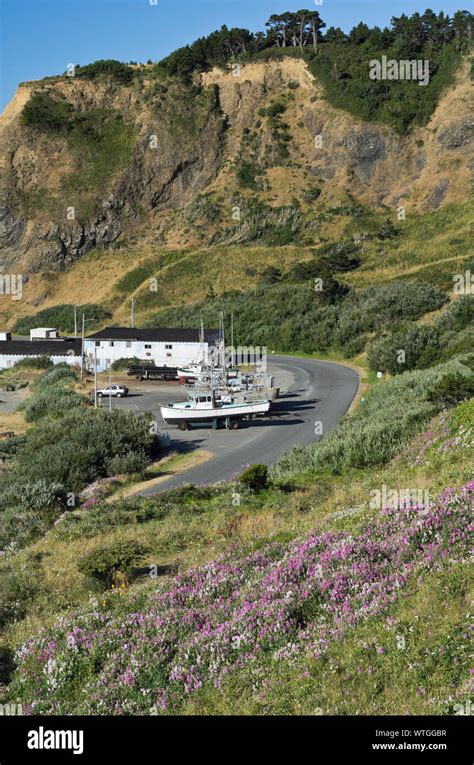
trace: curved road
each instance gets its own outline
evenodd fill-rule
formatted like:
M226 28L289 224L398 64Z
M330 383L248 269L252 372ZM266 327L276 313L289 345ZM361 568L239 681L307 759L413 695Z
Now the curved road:
M315 422L322 422L322 433L327 433L347 411L358 390L359 380L357 373L347 367L332 363L294 357L272 356L269 365L269 372L275 375L276 383L281 389L280 398L274 403L269 417L254 420L237 431L217 430L206 428L182 432L164 425L159 414L157 419L161 429L170 433L173 447L178 450L187 451L197 448L203 448L213 453L215 458L163 481L143 491L142 495L152 495L187 483L198 484L210 484L229 479L238 474L249 464L262 463L269 465L275 461L280 454L296 443L308 443L315 440ZM143 406L139 409L157 409L157 397L163 403L163 394L152 393L154 407Z

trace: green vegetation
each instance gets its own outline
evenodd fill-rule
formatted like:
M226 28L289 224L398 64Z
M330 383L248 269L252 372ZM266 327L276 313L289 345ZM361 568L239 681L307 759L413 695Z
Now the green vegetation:
M33 93L22 112L21 119L24 125L38 129L54 132L65 132L71 129L73 124L74 114L72 106L67 102L65 98L53 98L48 92L41 91Z
M458 42L454 40L446 46L444 42L438 44L406 41L400 33L393 35L390 41L384 44L384 34L374 29L371 34L367 31L367 37L354 44L329 44L321 47L319 56L310 62L311 72L324 84L326 97L329 103L367 121L374 121L387 123L400 133L406 132L409 127L415 124L426 124L434 110L441 94L453 81L454 75L461 61L461 52ZM416 82L398 79L374 81L369 79L369 61L375 60L380 61L383 55L389 60L429 60L430 82L421 88Z
M130 294L140 287L146 279L152 278L154 272L154 268L159 268L157 260L150 260L129 271L115 284L114 289L118 292L124 294Z
M104 77L110 77L121 83L128 84L133 78L133 69L129 66L116 60L100 60L84 66L77 66L75 70L75 76L82 78L93 80Z
M74 306L70 304L63 304L42 310L30 316L22 317L15 322L13 329L14 332L22 335L28 335L31 329L43 326L49 326L57 328L63 333L72 334L74 330ZM87 321L86 327L88 332L112 317L111 313L99 305L95 304L86 304L77 307L78 327L79 332L81 328L82 314L84 314Z
M80 121L67 138L76 161L76 169L61 179L61 188L76 209L82 220L92 214L96 206L97 194L104 194L111 179L129 163L137 135L135 126L125 122L120 114L113 110L98 109L90 111L85 119Z
M311 234L315 224L306 219L299 207L294 205L289 205L277 207L270 207L256 198L237 195L232 200L232 205L239 208L239 220L235 226L224 228L213 235L209 243L213 245L218 243L233 244L248 244L256 242L270 246L282 246L290 244L309 244L313 241ZM261 173L255 168L246 163L239 168L246 167L245 174L247 179L246 184L253 188L253 180Z
M26 358L22 359L14 364L14 368L18 370L21 369L46 369L52 367L53 363L49 356L36 356L38 357Z
M87 218L95 208L96 201L95 194L104 192L110 179L128 164L136 138L136 130L134 125L125 122L119 112L111 109L90 109L86 111L77 110L63 98L54 98L46 92L40 91L32 94L22 112L21 121L27 126L49 134L63 134L75 160L75 169L61 179L61 190L68 195L69 202L76 210L81 219ZM23 204L31 211L37 209L57 212L63 201L47 190L40 189L23 195Z
M466 482L470 473L469 445L473 425L472 402L433 418L423 433L420 419L406 448L397 443L397 456L380 472L376 466L345 472L341 475L313 474L302 479L297 461L291 479L241 493L239 506L232 505L233 492L241 483L216 487L183 487L152 498L138 497L113 502L91 501L87 513L67 513L46 537L0 562L0 599L10 603L0 611L10 647L28 643L21 656L21 672L9 673L7 691L28 706L33 699L42 712L85 710L91 695L81 693L86 684L95 688L104 671L110 677L109 656L114 667L123 667L116 652L122 651L124 634L133 642L137 672L135 685L118 684L122 708L144 714L217 714L241 712L257 714L315 714L316 706L325 714L397 713L452 714L456 704L464 701L468 681L466 613L470 595L466 569L456 552L461 521L468 518L461 490L451 501L445 491L427 518L440 530L439 512L454 525L438 536L446 551L435 570L423 560L422 545L433 555L432 535L418 530L426 515L393 509L388 513L369 509L368 500L373 488L385 482L390 486L430 486L433 496L450 481ZM176 681L170 689L164 653L157 654L158 635L149 631L156 622L160 600L168 597L166 612L187 603L185 591L195 581L201 604L209 586L214 607L221 592L226 603L244 587L244 597L253 599L260 587L265 602L275 589L261 584L261 575L288 576L274 591L296 599L288 613L288 623L300 630L317 622L323 597L305 579L324 553L323 577L329 576L328 555L334 556L335 574L362 544L361 572L369 568L372 584L380 573L390 578L380 591L394 596L348 626L321 651L305 650L299 632L291 632L292 654L287 654L288 639L261 645L258 637L251 643L263 648L257 674L253 661L239 660L243 646L231 651L232 668L217 686L210 680L182 694ZM410 387L413 404L443 371L415 373L378 386L366 412L369 421L400 397L400 408L407 405ZM42 659L35 649L53 640L60 667L66 667L59 691L30 685ZM179 617L165 638L174 655L184 647L187 618ZM174 706L153 706L140 692L145 687L173 692ZM157 638L140 642L141 647L153 645L152 653L135 651L137 613L141 615L140 632ZM169 572L158 581L149 575L129 576L137 564L146 572L161 569ZM410 544L399 547L407 518L413 517ZM102 713L115 701L112 690L94 712ZM178 581L171 577L176 562L182 570ZM65 638L72 635L78 650L72 652ZM400 577L399 590L393 588L392 575ZM264 475L259 466L251 466L250 473ZM82 648L82 635L94 645ZM374 679L386 693L374 692ZM78 539L84 552L77 561ZM354 693L347 694L347 675ZM99 589L104 594L90 606ZM393 387L389 396L382 392L388 385ZM208 662L197 663L205 673ZM195 613L205 615L197 602ZM402 636L407 650L399 650ZM36 625L44 629L36 638ZM160 636L166 626L160 619Z
M137 367L141 367L154 366L154 362L140 359L136 357L132 357L128 358L122 358L115 361L112 365L112 370L117 371L124 371L133 366Z
M111 586L117 573L129 574L133 566L139 562L147 551L145 546L133 540L119 541L112 545L98 546L80 558L78 564L79 571L89 577L99 586L100 590Z
M69 387L62 384L71 378L66 377L56 381L47 382L47 387L39 387L39 381L34 385L35 390L27 399L18 406L18 411L23 411L27 422L37 422L46 417L60 417L83 406L85 399ZM50 371L57 371L59 367L55 367Z
M65 364L48 367L32 386L33 392L29 397L19 404L18 410L24 412L27 422L36 422L45 417L61 417L72 410L79 408L84 404L85 399L73 390L68 384L74 382L76 378L75 372Z
M257 177L263 174L263 171L252 162L243 162L238 166L237 177L240 187L251 189L255 191L259 190L260 187L257 180Z
M474 334L474 296L466 295L454 301L438 319L433 327L429 326L408 325L373 343L368 349L368 359L370 367L375 371L386 371L393 375L409 370L427 367L441 361L446 361L461 353L471 350L473 346Z
M8 463L8 470L0 477L0 514L2 521L0 548L12 544L21 546L46 532L64 509L76 507L76 494L94 480L123 473L135 473L143 471L157 455L157 441L150 431L150 415L136 415L118 410L111 413L86 407L87 401L70 387L75 381L75 373L65 365L57 365L46 370L34 383L32 393L20 406L29 422L37 423L24 436L10 440L1 446L2 459Z
M245 29L224 27L174 52L156 66L160 76L177 77L189 82L195 71L205 71L215 65L224 66L230 62L255 60L286 56L305 57L313 73L324 85L328 101L336 107L342 108L363 119L385 122L403 134L412 124L425 124L433 111L441 93L451 82L464 52L468 51L472 14L467 11L458 11L451 18L442 12L437 14L429 9L422 14L416 13L392 18L390 28L369 27L361 21L346 35L341 29L332 27L323 34L326 25L317 11L303 10L272 15L266 25L267 31L254 34ZM369 61L381 60L382 54L393 60L429 60L430 71L429 84L420 88L417 82L398 79L374 81L369 78ZM281 114L275 105L270 116L274 118ZM246 171L244 178L251 179Z
M238 482L244 487L252 491L258 492L268 488L269 484L268 477L268 467L262 464L256 464L248 467L239 477Z
M469 399L473 399L474 395L474 373L468 378L458 371L448 372L438 383L430 393L429 398L437 407L448 408L455 406L461 402L469 403ZM471 363L471 371L473 366Z
M271 469L271 478L276 479L285 479L301 473L340 473L353 469L385 465L415 433L419 431L427 421L447 404L446 397L440 396L440 389L445 390L446 381L454 376L458 382L457 395L452 395L451 406L472 394L474 376L471 367L473 358L472 353L470 357L461 357L446 364L432 367L426 371L407 372L373 389L362 405L352 417L346 417L338 427L319 441L308 446L296 446L280 458Z
M466 564L470 489L451 489L435 496L436 488L454 476L462 482L469 476L469 462L465 453L468 437L455 422L458 410L437 416L381 473L370 469L291 487L289 483L241 495L241 505L231 507L232 486L184 488L160 496L99 504L85 515L68 514L51 532L48 538L0 563L2 588L16 594L17 623L6 613L8 634L23 646L20 671L14 673L7 691L44 714L81 711L102 714L118 703L124 711L142 714L217 714L242 712L257 714L451 713L464 698L469 681L467 611L470 597ZM423 485L431 476L432 508L370 509L368 499L373 487L386 480L390 486ZM213 682L208 653L220 636L220 652L210 651L228 666L219 683ZM39 670L49 660L48 645L54 650L53 685L46 685L47 673ZM198 676L202 682L185 687L174 666L187 668L186 678ZM221 641L230 629L233 635L251 635L250 641ZM109 682L125 672L133 672L134 683ZM261 631L247 630L272 624L271 639L262 640ZM285 609L281 631L270 609ZM327 623L339 613L333 640L327 633ZM206 626L206 639L196 641L196 623ZM158 580L145 573L160 568L169 572ZM143 566L142 578L130 577L132 567ZM77 539L85 547L81 562L77 560ZM248 613L253 623L235 632ZM176 580L172 575L177 555L181 572ZM32 623L44 626L39 635L32 635ZM94 694L83 694L84 687L93 688ZM125 633L130 651L123 651ZM151 702L143 691L153 689ZM348 674L353 693L347 694ZM241 597L253 608L242 607ZM318 578L318 561L324 561Z
M426 313L442 307L448 299L445 293L429 285L417 283L393 283L387 286L371 287L358 292L345 290L331 274L330 263L337 262L344 267L342 255L336 252L331 256L323 251L322 256L301 265L307 276L307 282L262 284L255 290L243 293L232 292L196 305L178 309L166 309L148 319L149 326L198 326L201 316L206 326L215 326L220 311L224 311L227 322L233 311L235 324L235 336L240 345L267 345L270 349L288 352L298 350L308 353L316 353L330 349L347 350L347 344L358 342L362 351L368 339L368 335L384 328L394 330L399 322L418 319ZM288 281L294 281L294 270L287 274ZM351 261L351 255L345 258L346 268ZM315 283L315 279L322 279L322 285Z

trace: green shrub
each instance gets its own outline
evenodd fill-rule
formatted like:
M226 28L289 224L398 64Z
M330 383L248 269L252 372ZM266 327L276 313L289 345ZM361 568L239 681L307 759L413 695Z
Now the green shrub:
M415 369L424 354L427 361L427 350L431 350L435 362L437 357L439 345L439 336L437 331L430 327L413 325L404 331L395 333L389 337L374 343L368 349L368 361L372 370L388 372L393 375L401 374L406 371Z
M48 368L35 382L35 390L46 390L55 385L73 381L76 379L76 375L73 369L68 364L58 364Z
M38 586L30 566L26 565L19 570L14 570L5 565L0 567L0 629L4 629L10 623L21 620L25 616L28 604L34 596L38 589Z
M282 114L286 111L286 104L280 101L276 101L271 104L266 110L266 115L270 117L276 117Z
M131 452L146 453L150 459L154 455L158 445L155 438L150 432L150 416L143 413L137 415L116 409L111 413L101 410L86 409L74 412L70 412L60 419L50 419L42 422L41 428L35 428L28 435L28 439L23 449L19 452L17 471L36 480L43 477L48 481L61 483L70 491L77 492L97 478L107 476L107 463L116 456L123 457Z
M36 422L41 419L47 417L61 418L72 410L80 408L84 405L85 399L69 387L59 387L59 385L54 385L48 388L41 389L26 399L17 407L19 411L23 411L25 418L28 422Z
M445 375L430 392L428 398L440 408L444 408L453 407L463 401L471 399L474 395L474 375L468 378L461 374L453 371Z
M24 125L40 130L46 131L57 132L62 131L66 132L72 128L73 122L73 107L63 98L53 98L46 92L36 92L31 95L22 112L21 116L21 120Z
M155 365L153 361L139 359L138 357L134 357L130 358L122 358L115 361L112 365L112 370L117 371L122 371L126 370L130 367L134 366L143 367L152 367Z
M49 356L38 356L38 357L34 357L22 359L14 364L14 369L46 369L54 365Z
M474 398L471 399L460 404L455 408L452 414L451 424L454 429L458 429L462 427L471 429L474 428Z
M114 286L115 291L127 294L132 293L140 287L146 279L148 279L152 277L154 273L154 263L151 261L127 272Z
M303 198L305 202L310 203L314 202L315 201L320 197L321 193L321 189L317 187L310 189L304 193Z
M230 292L218 298L213 297L195 305L166 309L148 319L148 326L166 326L189 327L197 326L202 318L207 326L215 326L220 312L224 311L226 320L234 312L235 333L242 345L261 345L287 352L299 350L310 353L342 348L359 337L386 328L391 330L403 320L418 318L428 311L437 309L449 299L445 292L426 284L393 282L390 286L373 287L357 292L346 287L334 278L331 271L334 266L350 269L350 262L358 257L347 242L336 247L332 245L318 250L313 261L298 264L299 270L292 269L276 283L259 285L257 289L245 292ZM314 278L323 277L323 292L314 292ZM304 283L292 283L297 275ZM246 235L254 235L246 228ZM362 339L357 346L362 347Z
M106 76L110 77L122 83L129 83L133 78L134 73L131 67L117 60L110 59L108 60L98 60L90 64L76 67L75 75L80 78L91 79L97 79Z
M331 105L343 109L364 120L386 122L399 133L404 134L412 124L426 124L434 109L443 90L450 85L462 58L461 50L455 40L436 44L427 41L420 46L415 42L416 34L405 33L403 41L399 31L397 37L388 35L385 42L380 39L381 31L371 30L367 40L352 40L344 44L328 43L319 47L318 55L309 63L310 69L318 81L324 84L326 98ZM370 81L368 62L373 59L380 59L384 53L390 59L428 59L430 63L430 81L426 87L414 87L413 82L400 80L382 81Z
M458 332L465 328L474 322L474 296L466 295L460 297L452 302L444 313L438 319L436 323L437 328L442 332L449 331L454 331Z
M129 574L134 565L139 563L148 550L146 546L134 540L120 541L107 545L99 546L82 556L77 564L79 571L104 588L108 587L113 583L114 575L119 572L123 574Z
M343 354L346 358L352 358L358 355L364 351L366 345L367 339L365 335L359 335L349 341L343 345L341 349Z
M263 171L254 164L250 162L244 162L240 164L237 173L237 178L240 187L255 190L259 190L259 185L256 177L262 175Z
M27 476L17 476L14 472L11 483L6 476L0 486L0 549L4 549L13 542L21 546L31 541L34 537L43 535L64 509L64 498L65 492L63 486L54 482L49 483L41 477L35 479Z
M268 469L266 465L262 464L255 464L248 467L239 477L238 482L246 488L252 491L258 492L268 488L269 483L268 478Z
M28 335L31 329L40 326L52 326L57 328L62 332L71 334L74 330L74 306L71 304L64 304L42 310L30 316L22 317L16 321L13 328L13 332L23 335ZM113 316L109 311L96 304L87 304L85 305L77 306L77 314L79 325L82 320L82 313L88 321L87 330L89 331Z
M13 457L18 453L19 449L23 447L27 439L27 435L23 435L19 436L14 436L0 441L0 459L3 460L9 459Z
M147 467L150 461L146 454L143 452L129 452L123 455L116 455L106 462L106 471L108 476L112 476L126 474L142 473Z

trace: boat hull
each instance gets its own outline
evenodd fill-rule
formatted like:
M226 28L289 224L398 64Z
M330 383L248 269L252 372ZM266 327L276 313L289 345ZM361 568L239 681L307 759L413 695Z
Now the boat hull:
M182 406L169 406L160 408L162 418L168 424L192 423L215 422L248 418L246 417L262 416L269 413L270 407L270 402L266 401L251 404L235 405L207 409L199 408L193 408Z

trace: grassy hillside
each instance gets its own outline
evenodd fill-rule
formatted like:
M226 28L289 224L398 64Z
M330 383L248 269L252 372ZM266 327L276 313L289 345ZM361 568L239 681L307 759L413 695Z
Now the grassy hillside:
M24 644L15 657L20 666L8 690L31 711L43 713L121 713L157 714L194 713L451 714L467 700L469 674L466 612L471 591L466 569L472 486L469 482L474 422L472 401L435 414L436 403L401 437L391 433L394 448L382 454L376 446L363 465L312 467L301 474L301 460L263 489L237 483L211 488L186 488L155 497L105 502L88 500L83 509L66 515L49 534L23 550L9 555L2 565L2 586L14 600L16 611L3 613L6 641L12 647ZM414 378L407 373L397 391L400 408L417 390L428 394L446 371L433 369ZM383 418L393 394L384 382L368 398L364 417L370 423ZM345 439L357 439L357 420L347 419ZM117 579L117 560L124 573ZM341 692L348 683L353 693Z
M316 238L316 245L296 245L268 246L257 241L241 245L213 245L195 248L170 249L143 242L128 242L111 252L93 251L62 273L47 272L30 276L23 300L9 303L0 315L9 328L17 321L16 332L43 320L32 304L41 300L41 311L59 310L56 306L69 305L69 319L62 329L70 331L73 314L71 289L78 304L90 302L92 288L95 301L112 314L112 321L128 323L131 297L135 297L137 322L151 324L155 315L165 307L199 304L205 298L218 297L232 290L245 291L268 279L268 269L278 269L281 275L288 274L298 263L311 263L321 254L321 247L354 242L354 255L359 261L359 267L341 272L336 261L332 271L335 278L356 289L398 280L424 282L452 293L454 276L470 268L470 217L471 203L448 205L440 210L422 215L408 215L403 222L390 212L375 213L359 207L353 210L342 208L329 216L330 221L321 225L327 236ZM302 212L306 220L311 220L311 205L302 201ZM381 238L388 218L394 229L387 238ZM296 273L296 281L302 282L303 274ZM218 300L214 310L220 310Z

